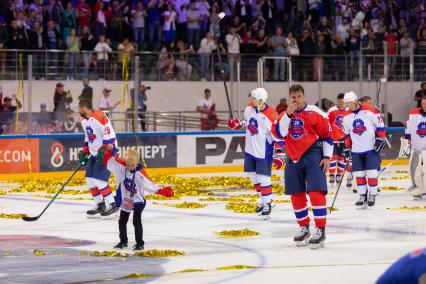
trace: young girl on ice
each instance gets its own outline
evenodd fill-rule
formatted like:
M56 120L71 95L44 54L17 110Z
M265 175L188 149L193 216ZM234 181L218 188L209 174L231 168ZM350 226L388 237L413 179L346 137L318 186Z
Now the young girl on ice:
M117 189L116 198L116 207L120 208L119 225L119 232L120 242L113 248L120 249L128 247L127 228L127 223L131 212L133 209L133 223L135 230L135 237L136 243L133 247L133 250L144 250L143 231L141 216L146 204L144 196L144 191L162 195L171 198L174 194L173 190L169 187L159 189L148 176L143 167L139 162L140 157L138 152L134 150L129 150L124 153L124 160L120 159L116 154L116 150L112 144L109 145L100 147L97 158L98 162L104 164L108 170L114 174L116 178Z

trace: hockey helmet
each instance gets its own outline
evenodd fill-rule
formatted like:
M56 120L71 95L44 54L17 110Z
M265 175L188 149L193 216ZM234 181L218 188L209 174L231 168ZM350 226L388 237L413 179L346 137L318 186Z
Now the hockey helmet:
M352 91L348 92L346 92L344 96L344 101L345 103L356 102L358 101L357 95Z
M257 88L253 90L252 89L250 96L251 94L251 97L256 99L256 101L260 101L258 100L262 99L263 103L266 103L268 96L268 95L267 91L263 88Z

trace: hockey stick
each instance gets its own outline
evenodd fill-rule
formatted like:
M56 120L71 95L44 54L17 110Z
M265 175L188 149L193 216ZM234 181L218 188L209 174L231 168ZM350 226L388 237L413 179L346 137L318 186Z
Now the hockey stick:
M24 216L22 219L29 222L38 220L44 213L54 201L57 197L64 189L65 187L76 173L76 172L84 165L80 163L77 168L76 168L72 174L57 192L52 198L45 208L43 210L39 215L34 217Z
M329 212L331 215L332 210L334 207L335 202L337 198L337 196L341 187L342 181L343 183L343 178L345 175L349 161L347 161L344 169L342 174L342 178L340 180L337 190L336 190L332 204L330 208L330 212Z
M379 176L387 169L393 164L401 158L399 155L398 157L390 162L383 168L379 171L378 176Z
M217 43L217 47L216 49L218 57L219 65L221 74L223 81L228 106L229 110L229 114L231 119L233 118L233 113L231 105L230 99L226 82L225 73L224 67L222 63L221 54L217 37L217 29L218 31L220 21L225 17L225 14L226 13L222 12L218 14L218 18L219 18L214 29L214 39L215 39Z

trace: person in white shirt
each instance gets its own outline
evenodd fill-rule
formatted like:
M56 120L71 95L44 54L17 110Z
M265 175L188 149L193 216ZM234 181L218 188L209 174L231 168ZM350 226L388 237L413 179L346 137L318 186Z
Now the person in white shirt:
M167 8L167 10L161 15L164 17L164 21L163 28L165 44L167 45L172 42L174 42L176 37L176 24L175 22L177 18L177 13L176 13L174 5L168 3Z
M204 131L214 130L215 126L216 128L218 123L219 122L216 115L215 103L212 101L211 96L211 90L209 89L205 89L204 92L204 97L199 103L196 109L196 111L197 111L201 113L201 130Z
M112 50L108 43L107 44L106 39L104 35L100 35L99 40L94 49L94 50L97 54L98 70L98 76L103 79L106 79L107 70L109 57L107 53L112 52Z
M145 18L147 17L147 13L142 4L142 2L137 2L135 9L131 11L132 21L132 25L134 37L134 41L138 44L139 47L143 44L145 32Z
M242 44L242 40L241 38L234 27L230 28L230 33L226 35L225 40L227 44L228 60L230 71L231 80L234 77L235 67L236 62L239 61L240 47L241 42Z
M104 88L103 91L103 97L102 97L100 102L99 109L106 112L111 111L116 108L119 104L121 102L117 102L117 103L113 105L110 99L111 89L107 88Z
M198 51L200 63L200 75L201 81L205 81L207 77L209 68L210 60L210 58L212 51L216 49L217 47L216 43L211 33L209 31L206 35L206 37L202 39L200 43L200 47Z
M341 33L340 34L340 35L343 41L346 41L349 37L349 27L350 27L347 23L347 19L345 18L343 18L341 23L337 26L336 30Z

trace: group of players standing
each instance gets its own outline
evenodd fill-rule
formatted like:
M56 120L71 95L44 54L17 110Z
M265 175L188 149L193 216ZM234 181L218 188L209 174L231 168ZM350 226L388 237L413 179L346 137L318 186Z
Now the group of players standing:
M304 88L300 85L292 85L289 91L290 103L286 111L278 116L275 110L266 104L268 97L267 91L262 88L254 89L250 95L250 101L244 112L244 120L233 118L228 120L228 128L236 130L246 128L246 140L244 169L253 183L259 195L260 201L256 212L267 220L270 216L272 207L272 194L271 171L272 164L278 170L284 165L285 194L290 196L295 216L300 228L294 239L297 246L309 246L314 249L324 247L327 212L326 202L327 186L327 172L330 177L330 184L336 182L340 184L344 172L348 172L347 181L349 187L353 176L356 181L356 192L361 196L355 204L359 210L374 207L378 190L378 180L381 163L380 153L386 144L385 127L380 112L374 107L368 104L362 104L354 92L339 94L337 98L337 105L331 108L326 114L317 107L306 103ZM402 140L399 158L409 158L411 143L414 150L410 159L410 164L413 187L408 191L417 197L425 195L426 174L426 96L422 101L422 108L411 111L407 124L405 139ZM316 228L311 236L307 201L309 196ZM287 155L283 154L285 148Z

